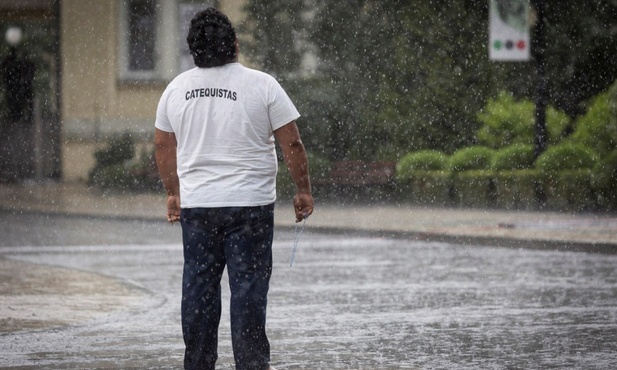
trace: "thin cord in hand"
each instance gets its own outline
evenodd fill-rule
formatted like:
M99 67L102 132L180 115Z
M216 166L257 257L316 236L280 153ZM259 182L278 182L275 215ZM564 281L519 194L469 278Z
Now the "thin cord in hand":
M295 227L294 236L295 234L290 261L290 267L292 267L294 262L298 243L301 235L303 233L305 226L307 218L305 214L304 220L302 224L302 226L299 232L298 231L298 223L295 224Z

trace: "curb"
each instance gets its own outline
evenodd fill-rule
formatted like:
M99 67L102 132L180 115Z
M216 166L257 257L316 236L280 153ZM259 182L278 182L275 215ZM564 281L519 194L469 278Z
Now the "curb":
M437 242L467 246L479 246L518 249L541 250L554 250L566 252L578 252L613 255L617 253L617 243L579 242L581 241L557 240L550 240L523 238L515 238L488 236L477 236L433 233L406 231L390 231L322 226L312 226L312 229L322 233L339 235L352 233L359 235L417 241Z
M502 248L540 250L554 250L568 252L579 252L612 255L617 254L617 243L590 242L580 241L522 238L503 237L482 235L464 235L410 231L383 230L347 227L335 227L316 225L312 225L311 229L321 233L338 235L347 234L362 235L374 237L381 237L417 241L424 241L437 242L469 246L504 247ZM167 223L162 217L139 215L115 215L79 212L29 209L27 210L15 208L4 207L0 205L0 211L11 212L17 212L24 214L57 215L72 218L87 218L109 220L129 220ZM293 224L279 223L277 227L293 227Z

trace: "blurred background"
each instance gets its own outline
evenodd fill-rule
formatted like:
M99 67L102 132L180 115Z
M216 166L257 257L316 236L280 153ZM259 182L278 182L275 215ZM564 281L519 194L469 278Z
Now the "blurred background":
M402 1L354 0L339 2L320 0L221 0L215 1L157 0L0 0L1 62L0 126L3 134L0 149L0 183L59 181L84 183L94 187L150 191L161 190L151 151L156 105L165 86L176 75L194 66L185 42L188 23L197 10L213 5L229 16L239 35L242 63L275 75L302 113L298 123L310 156L317 197L343 193L353 197L445 206L498 207L499 208L617 211L617 0L578 0L565 2L510 0ZM521 15L515 25L528 35L528 44L515 44L530 51L528 57L518 61L489 59L490 48L502 47L489 36L491 11L502 16L505 10ZM282 194L291 191L289 179L283 168L278 188Z

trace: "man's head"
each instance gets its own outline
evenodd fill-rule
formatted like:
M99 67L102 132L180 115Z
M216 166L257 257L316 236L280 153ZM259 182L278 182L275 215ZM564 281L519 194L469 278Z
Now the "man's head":
M235 30L226 15L214 8L209 8L196 14L191 23L187 38L188 45L194 60L197 67L206 68L221 66L236 61L237 55Z

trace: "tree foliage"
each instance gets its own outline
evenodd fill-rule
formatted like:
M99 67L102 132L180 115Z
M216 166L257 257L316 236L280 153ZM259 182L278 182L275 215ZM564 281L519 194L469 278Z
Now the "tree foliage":
M552 104L573 117L583 114L585 109L585 102L606 89L617 79L617 65L615 58L617 47L617 2L613 0L575 0L577 1L548 2L546 35L547 41L547 67L549 99Z
M532 101L536 88L536 66L533 61L512 63L488 61L488 2L484 0L433 1L379 0L352 0L341 2L322 0L250 0L247 9L245 36L249 58L280 79L303 115L303 136L308 148L334 159L348 158L397 160L410 151L428 149L450 153L477 142L476 133L481 124L477 116L488 100L497 97L500 91L507 91L518 100ZM607 88L617 77L617 64L613 61L617 46L617 2L610 0L577 1L548 4L546 24L546 53L549 99L548 103L572 117L584 112L584 101ZM307 70L306 60L316 60L315 69ZM532 52L536 46L532 32Z
M384 71L381 83L379 122L391 132L395 145L395 150L436 149L451 153L458 148L473 143L477 124L474 115L482 107L485 97L492 92L492 83L482 71L489 68L485 50L486 27L481 27L487 15L486 2L472 1L447 2L443 1L423 2L408 2L400 1L395 34L393 40L391 60L388 68Z
M609 90L602 93L592 99L586 113L577 119L575 131L572 136L572 140L597 150L600 155L607 155L617 148L617 81Z
M243 36L241 44L241 51L247 54L253 63L259 65L261 69L283 80L292 74L298 71L302 56L302 50L299 44L304 27L301 20L303 5L303 0L249 0L245 6L245 10L248 15L245 22L237 27L239 34Z
M477 138L479 143L496 149L517 143L526 144L534 144L535 106L530 99L515 100L513 96L505 92L501 92L496 99L489 99L484 109L476 115L482 124L477 133ZM546 123L549 145L557 144L562 138L571 120L566 114L549 105L546 114Z

